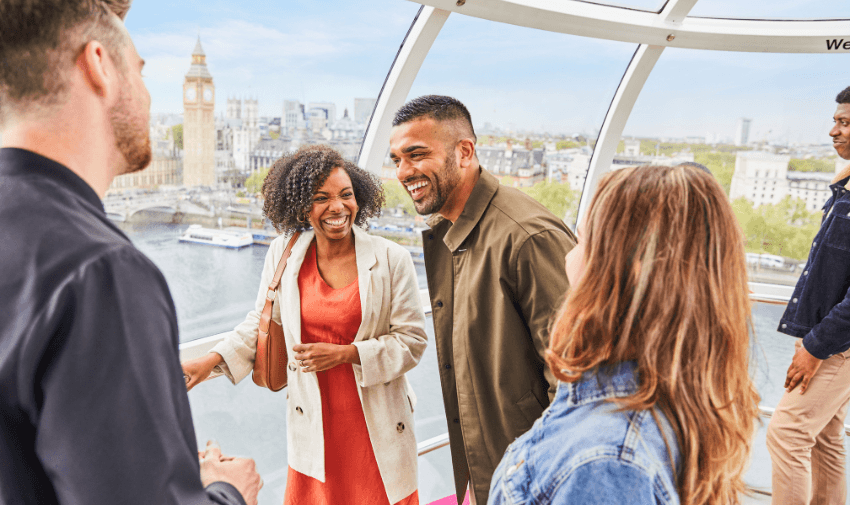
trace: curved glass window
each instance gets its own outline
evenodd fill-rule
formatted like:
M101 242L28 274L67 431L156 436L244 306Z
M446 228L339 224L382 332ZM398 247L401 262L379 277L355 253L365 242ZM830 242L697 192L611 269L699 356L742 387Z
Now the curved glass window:
M253 308L267 247L262 245L230 249L179 240L192 223L214 229L246 228L249 222L256 231L276 235L262 215L262 201L255 198L261 179L248 179L287 152L305 143L330 143L351 158L355 158L374 104L398 47L420 6L407 2L381 0L367 3L338 2L333 9L317 9L311 4L268 2L248 4L184 2L168 6L169 17L164 21L161 2L136 2L125 20L140 56L145 59L145 83L151 95L151 134L155 160L145 171L116 178L104 202L108 212L135 243L163 271L176 303L181 343L230 330ZM215 165L215 183L204 187L183 187L188 169L185 155L196 148L183 139L185 102L210 100L214 106L208 118L215 131L215 154L207 160ZM213 88L197 92L184 90L196 48L201 47Z
M593 148L601 125L621 77L635 50L635 45L547 32L451 14L433 45L409 93L408 99L427 94L442 94L456 97L469 108L478 139L478 156L482 166L501 179L502 184L515 186L527 191L572 226Z
M657 63L634 107L625 129L618 156L622 163L639 160L656 163L695 161L708 166L729 194L745 235L751 281L772 284L794 285L805 264L813 238L820 224L821 209L831 193L829 186L837 171L849 163L837 157L828 134L836 107L835 96L849 84L838 57L827 54L734 54L689 50L666 49Z
M693 16L738 19L784 19L788 20L845 19L850 19L850 6L845 0L811 0L768 2L744 2L733 0L698 0L689 15Z

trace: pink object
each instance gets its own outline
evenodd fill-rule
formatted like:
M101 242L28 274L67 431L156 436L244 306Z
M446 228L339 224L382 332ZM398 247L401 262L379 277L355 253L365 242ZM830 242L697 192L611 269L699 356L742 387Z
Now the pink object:
M429 505L457 505L456 498L455 494L447 497L430 503ZM469 505L471 504L468 490L464 499L463 505Z

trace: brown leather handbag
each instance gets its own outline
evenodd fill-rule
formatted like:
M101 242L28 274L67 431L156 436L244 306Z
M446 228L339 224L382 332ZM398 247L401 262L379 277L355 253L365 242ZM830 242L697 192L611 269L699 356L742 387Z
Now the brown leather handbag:
M272 320L272 310L276 291L279 286L281 277L294 244L302 232L295 232L284 251L268 289L258 328L257 347L252 376L254 383L261 387L266 387L272 391L279 391L287 385L287 364L288 358L285 340L282 327Z

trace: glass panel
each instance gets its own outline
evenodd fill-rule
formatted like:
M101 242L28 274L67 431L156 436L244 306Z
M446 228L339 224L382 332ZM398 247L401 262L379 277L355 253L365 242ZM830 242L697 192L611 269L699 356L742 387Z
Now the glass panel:
M338 2L332 9L317 9L310 3L255 2L238 6L230 2L184 2L167 4L167 22L162 16L164 2L136 2L125 20L140 55L146 60L144 75L151 97L151 134L155 160L145 171L117 177L104 201L107 213L162 270L170 287L177 308L181 342L232 329L252 307L267 247L258 244L235 250L205 245L213 240L211 232L196 233L195 242L179 242L191 224L214 229L233 227L243 236L251 225L257 242L276 235L262 216L262 202L255 197L262 180L253 174L300 144L331 143L351 159L355 158L377 95L419 5L392 0L363 3ZM216 135L199 147L188 134L184 144L184 107L195 127L207 125ZM211 181L189 182L198 149L207 154L198 161L204 174L215 174ZM211 74L213 87L207 94L206 82L195 83L190 76L194 72ZM203 62L193 64L193 54L200 40ZM198 83L199 91L183 92ZM207 103L211 109L197 109Z
M286 390L274 393L256 386L249 377L234 387L226 378L220 377L196 386L189 394L198 445L202 449L210 438L216 440L225 454L253 457L256 461L258 471L266 483L260 493L259 505L277 505L283 502L288 468L286 434ZM414 413L417 443L447 432L439 375L432 320L429 316L425 322L429 344L419 364L407 374L418 400ZM454 485L449 447L445 447L427 454L419 459L419 490L421 503L427 503L454 494Z
M520 187L542 202L572 227L584 178L600 126L623 73L635 50L631 44L583 38L497 23L470 17L451 15L425 60L408 98L429 94L451 95L462 101L470 111L478 139L477 152L480 164L502 180L502 184ZM388 177L393 177L394 169L390 165Z
M803 20L826 19L850 19L850 4L844 0L805 0L770 2L762 2L730 0L699 0L688 15L706 17L741 19L796 19Z
M783 386L786 372L795 351L794 346L795 338L776 331L779 319L785 308L785 304L754 303L752 312L755 335L753 350L753 366L752 375L761 398L761 405L775 409L784 392ZM753 488L769 491L771 487L771 470L770 457L766 447L766 431L768 419L764 419L764 423L759 428L753 443L750 467L745 477L745 482ZM850 473L845 477L850 485Z
M729 53L674 49L667 49L662 55L636 103L625 129L615 166L651 163L666 164L694 161L707 165L728 192L745 234L751 280L765 283L794 285L805 264L812 240L820 224L821 208L831 194L829 185L837 170L848 164L837 157L828 134L836 107L835 97L848 83L837 58L828 54L808 55Z

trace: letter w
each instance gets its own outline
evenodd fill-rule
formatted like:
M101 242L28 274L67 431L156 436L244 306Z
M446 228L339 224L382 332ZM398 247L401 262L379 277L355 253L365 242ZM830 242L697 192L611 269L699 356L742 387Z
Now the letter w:
M826 40L826 42L828 50L839 49L844 40L842 39L838 40L834 39L830 40Z

